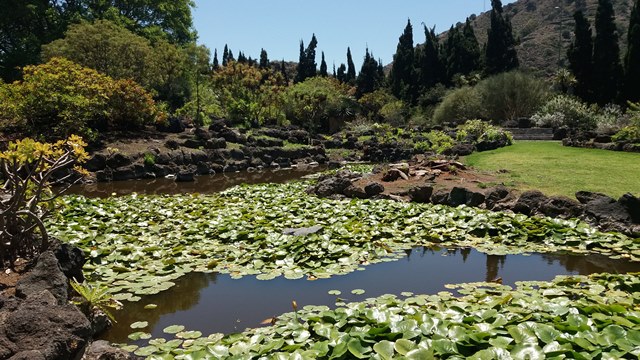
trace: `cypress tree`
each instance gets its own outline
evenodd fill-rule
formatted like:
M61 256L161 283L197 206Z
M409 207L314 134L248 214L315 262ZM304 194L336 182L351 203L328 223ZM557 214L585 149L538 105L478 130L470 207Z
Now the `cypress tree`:
M380 87L384 77L380 77L379 68L379 64L369 52L367 47L362 66L356 80L356 97L359 98L366 94L374 91Z
M569 68L576 80L575 91L575 95L588 102L593 101L592 93L593 53L593 43L591 27L583 12L579 10L574 13L575 26L574 31L574 41L571 43L567 52L567 57L569 64Z
M229 56L229 52L227 44L225 44L223 52L222 61L222 65L225 66L227 65Z
M485 59L485 72L489 75L510 71L518 67L519 63L515 47L516 43L513 35L512 26L510 20L503 15L503 10L501 0L491 0L492 6L490 28L488 31L488 38L486 46Z
M443 71L444 67L440 58L440 46L435 32L435 28L429 29L424 25L425 39L425 43L417 49L414 54L416 63L415 66L418 84L416 88L417 92L423 92L430 89L443 80ZM416 93L412 95L412 99L415 101L420 94Z
M620 52L618 42L618 35L614 19L614 12L612 4L610 0L599 0L596 12L595 27L596 33L594 41L593 60L593 90L594 100L600 105L604 105L616 99L619 88L622 72L622 68L620 58Z
M247 62L247 58L246 57L242 51L239 51L238 56L238 57L237 61L240 63L245 63Z
M306 77L305 70L306 72L306 55L303 40L300 40L299 57L299 62L298 62L296 75L294 79L295 84L296 83L304 81Z
M341 82L345 82L346 80L346 72L347 68L345 64L343 63L341 63L339 67L337 72L336 79L340 81Z
M461 74L466 75L479 71L481 66L481 54L479 45L473 28L469 19L467 17L462 33L462 45L460 49L460 65L459 70Z
M336 70L335 61L333 64L333 78L336 78L337 77Z
M282 74L286 84L290 83L289 82L289 77L287 73L284 59L282 59L280 67L280 70Z
M327 69L327 65L325 59L325 55L323 51L321 54L321 62L319 74L320 76L327 77L328 75Z
M261 49L259 64L259 67L263 69L265 69L269 67L269 61L267 52L263 49Z
M316 76L317 72L317 65L315 61L316 55L317 40L314 33L310 42L305 51L306 63L306 78L312 77Z
M213 70L215 70L219 69L219 62L218 58L217 49L214 49L213 67Z
M347 49L347 70L345 82L352 83L354 83L356 79L356 73L355 66L353 61L351 52L349 46Z
M403 33L400 37L396 52L393 58L393 65L389 77L390 92L397 97L406 101L411 101L414 85L414 50L412 26L409 19Z
M228 53L228 57L227 62L234 61L235 61L235 59L232 51L229 49Z
M623 100L635 102L640 101L640 0L635 0L631 14L627 37L627 42L628 46L624 61L624 77Z

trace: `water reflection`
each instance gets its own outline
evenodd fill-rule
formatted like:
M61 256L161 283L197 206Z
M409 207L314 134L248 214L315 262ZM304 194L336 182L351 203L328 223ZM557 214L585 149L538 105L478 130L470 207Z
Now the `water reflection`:
M71 194L78 194L90 197L107 197L113 194L124 195L132 193L147 194L172 194L195 193L209 194L219 192L236 185L243 184L274 183L282 183L326 170L324 166L316 167L303 167L295 169L271 170L266 170L258 172L240 172L198 176L194 182L177 182L173 180L164 178L144 180L117 181L106 183L98 183L74 186L67 192Z
M291 301L295 299L299 306L310 305L334 305L336 297L328 294L328 290L337 289L343 293L339 296L347 301L356 301L389 293L396 294L407 291L419 294L432 294L444 290L444 284L493 280L500 277L504 284L513 285L516 281L539 280L550 280L561 274L587 274L603 272L623 273L640 271L640 264L593 255L585 256L544 254L499 256L482 254L472 249L417 248L406 251L406 257L398 261L386 262L367 266L366 271L359 271L346 275L313 281L278 278L270 281L261 281L249 276L236 281L224 274L191 274L177 281L177 286L160 294L143 298L140 302L126 304L125 309L117 313L118 323L103 338L115 342L126 342L128 334L134 331L128 326L135 321L148 321L150 326L145 331L151 332L154 337L172 337L162 333L162 329L172 324L181 324L192 330L198 330L205 334L218 332L231 333L258 326L262 320L291 310ZM366 290L365 295L353 295L350 291L357 288ZM143 309L148 304L157 304L157 308L152 310Z

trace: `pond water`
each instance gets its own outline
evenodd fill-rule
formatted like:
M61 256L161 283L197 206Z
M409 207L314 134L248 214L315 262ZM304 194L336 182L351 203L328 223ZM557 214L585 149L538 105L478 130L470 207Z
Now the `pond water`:
M115 313L118 323L103 335L104 339L119 343L128 342L127 335L135 331L129 328L130 324L137 321L147 321L150 326L144 329L155 337L173 338L161 332L165 327L176 324L185 325L188 330L198 330L206 335L217 332L228 333L239 332L247 328L259 326L263 320L292 310L291 301L295 300L300 308L306 305L334 305L338 296L328 294L329 290L341 290L340 298L348 302L388 294L401 295L402 291L420 294L433 294L446 290L443 285L467 282L490 281L500 277L504 284L513 285L516 281L537 280L550 280L561 274L623 273L640 271L640 264L593 255L586 256L541 254L497 256L483 254L471 249L437 249L418 248L407 251L406 257L399 260L369 265L365 271L359 271L346 275L312 281L304 280L288 280L282 277L264 282L251 277L233 280L229 275L193 273L178 280L173 288L156 295L145 297L139 302L125 304L125 308ZM356 296L350 292L355 289L364 289L366 294ZM150 310L143 309L147 304L156 304L157 308Z
M304 167L293 169L265 170L264 171L227 173L211 175L197 176L194 182L177 182L172 179L163 178L144 180L116 181L112 182L77 185L72 186L66 193L82 195L89 197L108 197L114 195L120 196L133 193L144 194L176 194L193 193L210 194L219 192L231 187L242 184L277 183L281 183L302 178L304 176L314 174L326 170L326 166L319 166L315 167Z

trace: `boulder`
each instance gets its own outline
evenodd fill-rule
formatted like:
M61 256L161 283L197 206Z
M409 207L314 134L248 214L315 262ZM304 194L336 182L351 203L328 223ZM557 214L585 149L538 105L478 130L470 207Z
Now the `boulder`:
M4 325L4 332L8 340L15 344L22 351L36 351L42 354L45 359L75 359L82 350L92 334L90 321L80 311L76 306L67 304L61 305L56 298L49 291L45 290L36 294L32 294L14 311L7 315Z
M530 216L535 214L548 199L542 192L535 190L530 190L522 193L516 202L513 208L513 212L521 213Z
M370 195L361 187L351 184L344 189L343 192L344 195L350 198L356 198L365 199L370 197L373 195Z
M170 139L165 142L165 147L171 150L175 150L179 148L180 146L180 145L177 140L171 139Z
M186 139L188 140L184 141L183 146L189 148L193 149L197 149L201 147L204 147L205 143L205 140L197 139Z
M106 159L106 165L113 169L130 165L134 162L133 158L129 155L120 153L116 153Z
M184 132L185 128L185 126L181 119L177 117L173 117L169 118L166 124L160 124L156 125L157 130L162 132L175 133L180 133Z
M499 185L492 188L487 191L485 195L485 204L487 209L493 209L497 203L507 198L510 193L508 189L503 185Z
M199 127L194 130L194 135L195 135L197 139L205 141L210 139L211 138L211 134L210 133L207 129L200 127Z
M475 148L473 144L462 143L458 143L451 147L451 148L444 151L443 154L446 155L453 156L451 155L460 156L466 156L471 154L474 152Z
M428 203L433 193L433 187L430 185L420 185L413 187L408 190L408 195L411 201L419 203Z
M364 187L364 190L367 196L370 197L377 195L383 192L384 192L385 189L383 185L377 182L373 182L368 184Z
M55 256L58 261L59 266L64 275L69 279L75 279L79 282L84 282L84 277L82 271L83 266L86 261L86 259L82 250L72 245L60 243L58 242L55 247L52 248Z
M68 292L67 278L60 268L58 260L52 251L44 251L38 258L36 265L33 270L22 276L16 285L16 296L23 299L27 299L34 294L39 294L46 290L57 299L58 304L67 304Z
M435 191L434 191L432 195L431 196L431 203L435 204L439 204L448 205L449 195L449 191L445 189L439 189Z
M466 188L462 187L453 187L450 192L448 199L447 204L455 207L461 205L466 204L467 200L468 191Z
M467 190L466 202L464 203L468 206L478 207L479 206L484 203L485 199L485 195L483 194L484 193Z
M247 143L247 137L239 132L238 130L226 128L219 132L219 136L222 137L228 142L240 144L244 144L243 145Z
M82 166L89 171L94 172L105 169L105 168L107 164L107 158L105 154L100 153L96 153Z
M618 203L624 207L627 211L630 216L632 222L640 225L640 198L636 197L630 193L627 193L618 199Z
M206 149L221 149L226 148L226 140L223 138L210 138L205 142L204 147Z
M608 196L604 194L600 193L585 191L579 191L575 193L575 195L576 199L582 204L586 204L595 200L601 201L605 201L609 202L614 200Z
M7 360L47 360L42 352L37 350L31 350L27 351L22 351L14 355Z
M602 225L607 225L604 223L611 223L613 222L627 224L633 223L630 215L625 205L605 195L597 194L598 195L584 205L585 215L589 218L595 220Z
M577 218L582 214L583 210L583 206L578 202L569 198L560 196L555 196L549 198L547 202L543 203L540 208L539 211L545 215L550 217L571 218Z
M113 346L107 341L103 340L99 340L93 342L88 348L84 355L83 360L141 360L144 359L119 348Z
M183 168L177 173L175 181L178 182L191 182L195 181L195 176L196 170L191 168Z
M131 165L127 166L115 169L112 173L112 178L114 181L118 181L131 180L136 178L137 174L135 166Z

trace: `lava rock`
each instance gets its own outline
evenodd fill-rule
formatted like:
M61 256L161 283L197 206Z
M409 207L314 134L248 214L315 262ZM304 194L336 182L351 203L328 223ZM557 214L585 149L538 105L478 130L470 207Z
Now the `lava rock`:
M534 215L541 206L549 200L542 192L535 190L529 190L531 191L526 191L520 195L519 199L516 202L513 209L514 212L521 213L529 216Z
M578 202L574 200L564 197L560 196L550 197L547 202L543 203L538 210L545 215L550 217L571 218L575 218L579 217L583 213L583 209L582 205Z
M362 188L353 184L351 184L344 189L343 192L344 195L350 198L356 198L365 199L370 197L373 195L370 195Z
M364 190L367 196L371 197L379 194L383 192L384 192L385 188L383 185L377 182L373 182L368 184L364 187Z
M419 203L428 203L433 193L433 187L430 185L420 185L413 187L408 190L408 195L411 201Z
M141 360L144 359L119 348L113 346L107 341L103 340L95 341L90 345L85 353L83 360Z
M499 185L492 188L486 192L485 199L485 205L487 209L493 209L496 204L501 201L508 197L510 193L508 189L503 185Z
M23 299L28 299L31 295L43 293L42 291L47 290L56 298L59 304L67 304L68 292L67 278L60 268L58 260L52 251L46 251L39 255L36 265L33 270L29 272L21 278L16 285L16 296Z

